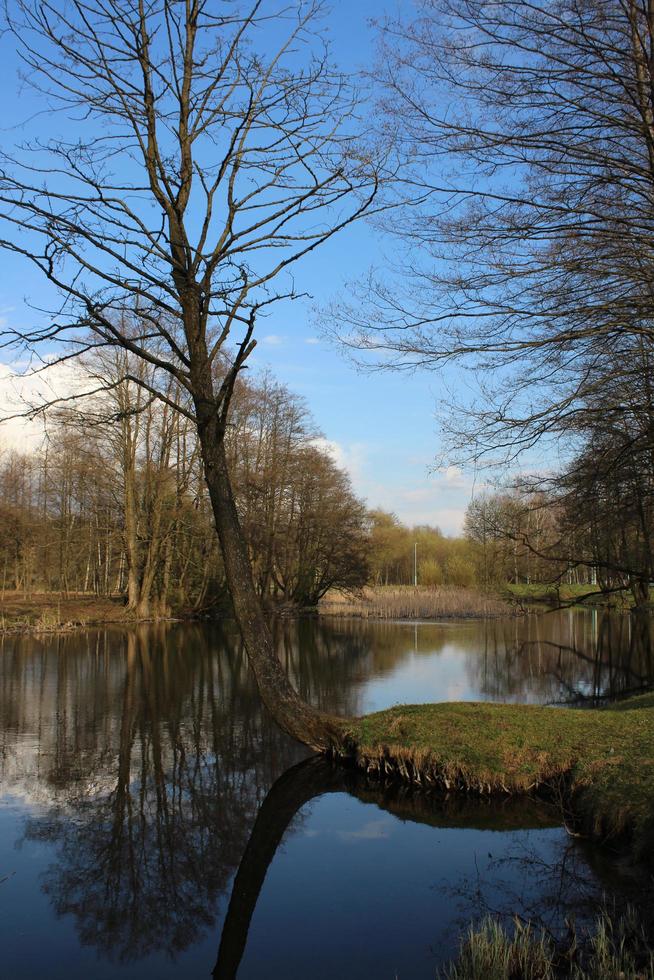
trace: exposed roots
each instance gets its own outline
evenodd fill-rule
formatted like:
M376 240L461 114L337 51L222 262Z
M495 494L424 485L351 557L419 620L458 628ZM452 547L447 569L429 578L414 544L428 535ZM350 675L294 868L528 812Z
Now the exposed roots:
M427 789L436 788L448 792L453 791L480 796L530 794L542 791L546 787L552 791L556 788L560 795L562 782L567 783L569 771L544 772L542 778L528 782L505 774L500 776L480 775L461 766L442 763L425 749L410 749L397 745L375 747L374 751L363 750L353 742L346 749L332 753L332 757L344 764L353 765L367 774L384 781L391 780Z
M575 836L586 837L600 843L610 841L629 845L635 858L641 858L646 848L645 837L651 842L654 838L654 826L645 833L625 813L620 821L598 810L597 796L588 792L588 786L577 782L572 765L556 770L544 768L539 777L528 782L507 774L490 776L469 771L465 767L442 763L426 750L412 749L395 745L362 749L352 740L349 744L346 739L344 744L329 754L335 762L361 770L371 779L413 787L425 792L456 793L481 797L526 795L546 800L555 807L568 832Z

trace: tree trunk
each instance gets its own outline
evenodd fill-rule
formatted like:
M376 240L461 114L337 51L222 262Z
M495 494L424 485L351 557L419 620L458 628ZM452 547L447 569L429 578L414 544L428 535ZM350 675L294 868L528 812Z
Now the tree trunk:
M246 546L236 508L226 460L224 441L211 399L196 402L199 434L206 479L217 532L221 546L226 578L236 618L262 700L280 727L297 740L321 752L342 754L348 752L347 720L327 715L304 702L291 685L276 654L271 632L255 589Z
M645 579L636 577L632 577L630 581L630 587L634 598L635 608L640 609L647 607L649 603L649 581Z

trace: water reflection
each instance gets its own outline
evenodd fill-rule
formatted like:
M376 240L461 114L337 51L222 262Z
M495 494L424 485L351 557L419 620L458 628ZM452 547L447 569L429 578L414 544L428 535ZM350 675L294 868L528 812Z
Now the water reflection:
M140 629L120 635L100 634L93 649L80 650L73 637L60 638L53 648L26 653L24 642L5 660L0 697L4 717L11 716L4 739L23 732L22 761L10 763L19 770L3 785L30 798L35 781L37 798L50 804L45 814L27 820L25 840L46 840L58 847L57 862L47 870L42 884L58 915L74 914L81 942L120 960L136 959L162 947L172 954L189 946L214 922L216 897L224 891L240 858L262 797L277 774L305 754L279 731L261 709L241 647L233 634L194 629L176 632Z
M562 941L573 920L582 931L591 926L608 897L618 912L628 902L639 903L643 925L651 907L642 876L605 859L593 860L596 850L585 853L582 844L561 832L556 810L530 800L505 800L498 804L452 797L429 797L406 788L369 782L359 774L334 768L322 760L310 759L292 768L275 783L261 807L233 885L213 976L218 980L267 976L362 977L389 975L389 964L397 965L393 976L433 976L436 965L455 954L458 931L488 912L509 922L517 915L543 927L557 941ZM312 863L311 890L298 888L294 900L280 894L279 886L303 855L302 830L291 841L284 835L298 815L309 821L303 833L319 837L324 859ZM325 828L325 821L306 808L309 801L326 809L324 800L346 794L360 805L357 829ZM362 890L358 880L362 866L369 880ZM285 839L285 854L276 853ZM458 873L452 874L452 852ZM310 935L311 955L304 944ZM290 921L294 931L282 931ZM356 842L356 854L347 848ZM424 883L431 876L428 893Z
M554 811L528 800L506 800L495 806L486 801L473 801L460 797L430 797L409 787L392 785L384 786L355 771L333 766L324 759L313 757L291 768L276 781L261 806L234 881L213 975L216 980L232 980L236 977L246 946L251 922L267 873L285 833L300 810L311 800L333 793L347 793L365 803L371 803L401 820L442 828L464 827L469 829L479 827L496 831L560 826ZM369 823L359 835L379 833L380 822Z
M654 682L653 619L649 616L634 616L599 610L568 610L524 617L462 623L441 623L403 624L350 621L328 627L335 634L349 639L359 650L354 677L361 686L362 711L376 710L396 702L413 703L442 700L493 700L544 703L585 699L597 701L626 695L651 687Z
M582 879L591 904L601 889L623 887L612 864L606 869L595 852L569 840L548 811L530 804L476 804L462 800L429 800L400 788L374 785L345 772L298 764L308 754L278 730L261 706L238 638L228 627L180 626L4 640L0 660L0 773L5 811L20 828L21 852L0 851L0 876L17 871L1 888L3 952L12 977L33 976L48 947L21 940L17 921L49 937L73 921L76 938L67 938L61 976L90 976L86 949L101 955L93 976L173 976L160 957L186 958L194 971L208 973L215 958L216 928L236 874L216 976L234 976L263 881L266 885L239 976L268 976L273 915L295 893L286 880L270 894L266 873L272 863L282 877L291 873L276 849L281 839L299 849L293 868L304 867L316 884L326 852L346 876L359 868L348 892L360 895L355 941L375 932L392 907L381 909L379 867L390 860L388 875L410 920L393 948L407 967L402 976L422 975L408 948L434 949L429 968L445 949L440 933L473 912L474 896L495 907L504 893L506 912L553 908L549 922L561 921L581 894L573 881ZM459 696L547 701L571 692L602 696L629 690L651 678L651 626L636 630L627 617L596 617L566 613L558 617L454 626L401 626L389 624L286 622L277 625L280 656L303 695L325 709L352 715L399 700L439 700L456 688ZM39 887L48 901L41 907L25 884L39 854ZM330 897L330 915L347 934L348 911ZM310 911L320 906L318 894L296 895ZM371 961L360 962L360 976L370 975ZM298 953L298 977L310 969ZM535 848L532 865L525 864L526 847ZM282 932L276 939L280 950L291 941ZM347 935L337 940L350 957ZM378 951L381 964L390 940ZM477 872L489 888L480 890Z

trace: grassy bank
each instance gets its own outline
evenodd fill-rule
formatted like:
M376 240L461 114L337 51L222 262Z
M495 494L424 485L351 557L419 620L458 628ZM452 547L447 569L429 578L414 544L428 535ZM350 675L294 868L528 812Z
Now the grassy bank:
M627 839L636 857L642 857L654 842L654 695L644 695L610 709L590 710L484 703L451 703L399 706L358 719L352 729L357 764L365 770L419 784L476 793L521 793L546 790L557 793L579 832L595 839Z
M353 596L333 590L321 601L318 608L321 615L389 620L408 619L481 618L508 615L514 611L512 606L500 598L471 589L452 586L443 586L434 588L407 586L378 586L364 588L359 596Z
M608 594L600 592L597 586L585 584L539 583L521 584L508 584L506 588L509 596L516 601L524 603L545 603L549 605L568 605L578 603L589 606L601 606L628 607L633 604L633 600L628 590Z
M6 592L0 599L0 633L19 633L30 632L41 633L65 631L88 626L111 623L124 623L128 621L128 615L122 598L99 597L85 594L64 596L57 593L34 593L27 595L22 593Z

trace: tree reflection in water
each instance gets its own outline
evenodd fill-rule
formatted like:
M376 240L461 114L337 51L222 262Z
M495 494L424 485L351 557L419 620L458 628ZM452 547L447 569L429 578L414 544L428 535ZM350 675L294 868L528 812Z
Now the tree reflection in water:
M172 955L194 943L214 921L217 897L226 890L244 849L261 800L277 775L307 753L281 733L262 708L241 645L232 632L184 627L182 643L166 628L139 628L118 636L119 654L102 647L95 651L94 666L87 674L89 652L62 638L51 664L40 663L40 683L29 685L38 702L24 705L22 722L29 731L37 714L41 731L36 769L53 791L48 816L29 819L25 836L59 845L58 862L47 872L43 886L59 915L74 914L82 943L96 946L104 955L130 961L164 948ZM337 676L324 671L316 678L314 659L344 661L336 639L325 644L324 639L289 664L318 701L334 699ZM34 649L26 656L18 644L3 675L2 696L8 712L33 668ZM51 707L54 715L49 726L42 716ZM52 698L38 696L45 686Z
M408 787L380 783L352 770L337 767L316 756L289 769L274 784L261 807L235 877L213 974L214 980L235 980L246 947L250 925L268 869L293 818L309 801L328 793L346 793L389 812L402 821L413 821L439 828L482 829L516 835L508 857L493 859L489 853L493 895L502 894L502 905L490 904L487 892L487 883L478 872L475 882L462 878L454 889L446 883L433 883L459 900L461 931L472 921L488 914L511 921L518 915L560 940L573 921L591 928L599 911L610 905L622 912L627 904L638 905L643 924L652 928L652 882L647 875L628 865L620 867L616 860L581 841L569 839L546 858L541 850L515 831L539 830L561 824L558 808L532 799L477 800L456 795L430 794ZM442 937L435 935L437 947Z
M314 761L298 765L307 752L280 733L261 707L239 640L229 629L189 625L70 635L46 639L22 638L4 642L0 668L0 771L4 788L40 805L45 816L31 816L26 825L27 840L47 841L57 848L57 859L46 872L42 884L58 914L74 916L81 943L95 947L105 957L128 963L162 950L173 956L208 935L237 869L215 976L235 976L259 891L283 834L308 801L326 793L348 793L402 819L439 827L484 827L507 830L547 825L556 817L532 803L479 804L464 800L429 799L400 787L385 787ZM637 626L626 617L564 617L470 624L455 629L462 670L481 697L548 699L555 689L615 695L651 678L651 623ZM367 679L394 676L407 658L440 657L452 646L452 627L402 628L388 624L281 622L276 629L280 655L302 695L324 709L356 714L364 710ZM562 920L572 907L594 907L598 881L621 891L614 867L578 841L568 841L559 854L560 867L542 866L542 856L517 850L492 869L498 882L506 872L504 912L512 914L519 908L550 923ZM465 916L483 911L484 892L472 878L456 886ZM515 883L539 875L538 907L531 907Z
M369 652L365 660L367 676L401 680L407 657L430 664L435 674L441 666L445 682L456 681L457 697L510 701L547 703L585 699L597 701L623 696L651 688L654 684L654 616L632 615L596 609L583 611L570 609L502 619L453 624L449 623L397 624L358 621L343 622L332 627L342 634L365 641ZM427 677L425 667L416 686L416 700ZM453 676L452 658L460 660L461 677ZM432 700L440 700L439 692L435 691Z
M616 919L629 905L636 908L640 922L647 935L654 936L654 893L651 874L609 850L604 850L579 839L562 840L554 854L545 855L527 839L521 839L517 835L509 854L496 858L491 855L483 877L479 872L474 878L462 876L455 888L444 883L453 899L458 901L460 928L465 929L470 921L478 921L489 915L503 921L509 928L516 917L551 936L557 942L564 942L572 926L593 931L598 913L606 910ZM490 875L495 879L494 900L490 900L484 886L484 878Z
M500 620L485 624L482 657L471 656L468 661L469 676L485 696L495 700L528 700L544 702L577 701L599 701L624 696L648 689L654 684L653 623L651 616L634 616L595 609L582 612L574 610L538 614L510 621Z

